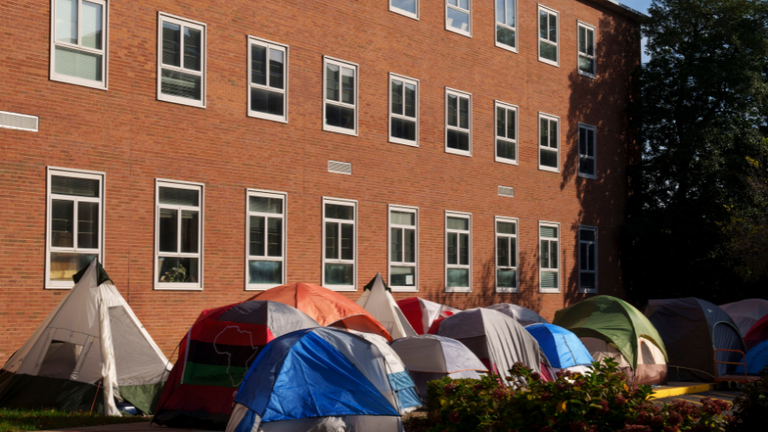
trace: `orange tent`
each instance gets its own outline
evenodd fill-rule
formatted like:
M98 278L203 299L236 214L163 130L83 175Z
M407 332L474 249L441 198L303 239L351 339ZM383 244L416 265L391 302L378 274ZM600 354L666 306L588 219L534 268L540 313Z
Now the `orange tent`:
M248 300L269 300L289 305L303 312L318 322L321 326L329 326L366 332L381 335L391 342L392 337L379 321L362 307L337 292L314 284L298 283L293 283L270 289L256 295Z

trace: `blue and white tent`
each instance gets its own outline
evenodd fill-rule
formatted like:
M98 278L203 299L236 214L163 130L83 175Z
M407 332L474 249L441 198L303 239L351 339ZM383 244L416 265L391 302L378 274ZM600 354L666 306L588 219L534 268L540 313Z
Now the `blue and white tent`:
M376 345L357 335L335 328L315 328L293 332L273 340L260 353L247 373L235 399L235 405L226 432L283 432L314 432L346 430L378 432L403 432L397 394L387 373L387 362L384 355Z
M579 338L572 332L559 326L552 324L532 324L524 328L538 341L539 345L549 361L551 366L556 369L568 369L574 371L584 372L584 368L592 366L593 358Z
M759 375L760 371L768 365L768 340L761 342L750 349L746 354L747 375ZM744 374L744 365L739 365L734 373L738 375ZM740 359L735 361L741 361Z

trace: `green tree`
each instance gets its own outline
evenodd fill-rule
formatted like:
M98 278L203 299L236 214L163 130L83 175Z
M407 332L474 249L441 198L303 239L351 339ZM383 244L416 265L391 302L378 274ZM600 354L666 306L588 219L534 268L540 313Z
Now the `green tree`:
M642 156L631 169L629 213L625 239L625 273L631 297L639 303L652 298L694 296L721 303L744 297L750 289L760 285L761 277L744 280L736 269L740 265L731 236L737 233L727 230L735 209L746 211L755 205L754 189L748 187L751 165L748 158L760 159L768 110L768 0L654 0L649 10L650 17L641 25L651 60L640 69L639 94L633 109L633 118L637 120Z

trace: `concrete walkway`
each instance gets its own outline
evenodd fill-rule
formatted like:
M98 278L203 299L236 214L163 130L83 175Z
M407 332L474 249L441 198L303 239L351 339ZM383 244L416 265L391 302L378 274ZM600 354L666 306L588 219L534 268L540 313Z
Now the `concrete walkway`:
M153 424L151 426L149 420L148 422L130 423L107 425L84 427L79 428L61 429L53 431L43 431L46 432L163 432L167 431L180 432L210 432L208 431L200 431L193 429L179 429L163 427Z

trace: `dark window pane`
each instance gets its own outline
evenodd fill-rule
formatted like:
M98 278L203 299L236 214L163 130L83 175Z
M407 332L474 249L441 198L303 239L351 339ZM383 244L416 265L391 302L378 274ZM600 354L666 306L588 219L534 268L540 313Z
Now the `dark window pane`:
M199 225L199 212L183 210L182 212L181 239L181 252L188 253L198 253Z
M545 269L549 267L549 240L541 240L540 251L540 266Z
M391 223L399 225L411 225L411 226L415 225L415 213L410 212L392 211L390 215Z
M173 66L181 66L180 44L181 38L181 26L171 23L163 22L162 26L163 44L162 63Z
M591 130L588 130L587 138L588 136L587 145L587 155L591 156L595 156L594 155L595 148L594 150L595 142L595 131L590 129Z
M580 240L583 241L594 241L595 237L595 231L594 231L590 229L583 229L581 230L580 231Z
M416 117L416 85L407 83L405 85L405 110L404 115L414 118Z
M596 247L594 243L590 243L588 247L588 270L590 270L594 271L596 267L595 262L596 258L595 247Z
M81 202L78 205L78 248L89 249L94 249L98 248L99 242L98 236L99 228L99 203Z
M508 254L509 248L509 238L501 236L497 238L497 265L501 267L509 267L509 258Z
M588 244L586 243L580 243L580 269L583 270L588 270Z
M99 180L59 176L51 176L51 192L54 194L79 196L88 197L100 197Z
M466 234L459 234L459 264L464 265L469 265L469 236Z
M273 257L282 257L282 219L276 218L268 218L268 256Z
M591 175L595 175L595 163L594 159L584 158L580 158L579 163L579 171L584 174Z
M459 127L465 129L469 129L469 98L459 98L459 103L460 107L459 112Z
M596 289L596 273L581 273L580 276L580 285L582 289Z
M415 121L411 121L393 117L392 120L392 137L400 139L414 141L416 140L416 125Z
M453 217L447 217L447 228L457 230L469 230L469 219L465 218Z
M173 188L169 187L161 187L159 189L159 202L162 204L197 207L199 204L199 191L197 190Z
M540 153L541 157L540 161L541 165L554 168L558 168L557 159L557 151L549 151L541 148Z
M267 48L259 45L252 45L251 50L251 66L252 70L251 79L251 83L262 85L267 85L266 66L266 58Z
M250 216L249 252L250 256L264 256L265 247L264 242L264 234L265 218L258 216Z
M355 83L354 70L347 68L342 68L342 95L341 102L349 104L355 104Z
M271 88L284 89L284 53L278 50L270 49L270 66L269 68L270 74L269 84Z
M558 122L555 120L549 120L549 128L550 132L549 137L549 147L553 149L558 149Z
M497 140L497 157L513 160L515 160L516 144L512 142L501 140Z
M516 139L516 110L507 110L507 138Z
M403 262L411 263L415 263L416 253L416 249L415 230L409 229L404 231L404 251Z
M594 56L594 31L592 30L588 30L587 33L587 54L592 56L593 54Z
M579 128L579 152L582 156L587 154L587 130L584 128Z
M447 233L447 264L458 264L458 252L457 248L458 244L458 233Z
M249 283L254 284L273 284L277 285L282 283L282 262L276 261L249 261Z
M325 264L325 285L353 285L353 278L354 268L353 264Z
M539 22L540 38L542 38L546 39L547 37L548 31L547 20L548 14L544 11L539 11Z
M583 27L579 26L578 31L578 49L580 53L586 53L586 29Z
M496 110L497 122L497 133L496 131L498 137L506 137L506 110L498 106Z
M550 268L553 269L557 269L558 267L558 243L555 241L550 241Z
M352 206L333 204L325 204L325 217L335 219L354 220L354 207Z
M65 247L70 248L74 247L74 201L52 200L51 209L51 247Z
M348 260L354 260L354 225L350 224L341 224L341 259Z
M334 101L339 101L339 67L335 65L331 64L326 64L326 99Z
M162 68L161 85L161 92L166 95L180 97L195 100L201 100L202 87L201 82L201 77L198 75L194 75L163 69Z
M184 282L189 283L194 283L199 281L198 258L158 257L160 267L159 276L159 282L180 283Z
M202 58L201 31L196 29L185 27L184 30L184 68L196 71L201 71Z
M545 59L549 60L553 62L557 62L557 46L544 41L540 41L540 56Z
M50 281L61 281L72 282L72 276L85 267L94 259L98 258L97 254L63 253L59 252L52 252L50 255Z
M173 209L160 209L159 226L159 252L178 252L178 211Z
M447 122L449 126L458 126L458 98L454 95L449 94L447 100Z
M497 286L501 288L516 288L516 270L512 269L497 269Z
M249 199L249 211L256 212L267 213L282 214L282 199L278 198L251 196Z
M496 25L496 32L497 42L501 43L510 47L515 47L516 40L516 35L515 31L507 27L500 25Z
M548 120L544 118L540 118L540 146L548 146L549 138L549 124Z
M579 55L579 59L578 64L581 71L589 74L594 75L594 60L583 56L584 55Z
M326 104L326 125L349 129L354 129L354 121L355 111L354 109L331 104Z
M448 131L448 147L451 148L465 151L469 151L469 134L465 132L460 132L456 130L450 129Z
M338 242L338 232L339 224L331 222L326 222L325 245L326 252L324 256L328 259L339 259Z
M517 251L516 238L510 238L510 266L515 267L517 266L516 257L517 259Z
M557 16L554 14L550 14L549 17L549 40L553 42L557 42Z
M391 228L391 234L390 232L391 240L391 262L402 262L402 246L403 248L402 239L402 228Z
M449 268L447 271L447 284L449 288L456 287L469 287L469 270L460 268Z
M283 102L284 98L284 94L270 91L259 88L251 88L251 110L271 115L280 116L284 116L284 106Z
M515 224L511 222L497 222L497 232L501 234L515 234Z
M415 267L405 267L393 266L392 268L391 266L390 283L393 286L415 286Z
M401 81L393 80L391 84L392 88L391 94L392 102L392 114L403 114L403 97L402 99L403 91L403 84Z

